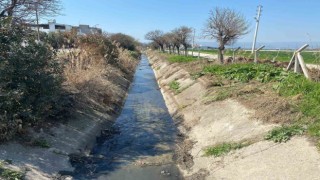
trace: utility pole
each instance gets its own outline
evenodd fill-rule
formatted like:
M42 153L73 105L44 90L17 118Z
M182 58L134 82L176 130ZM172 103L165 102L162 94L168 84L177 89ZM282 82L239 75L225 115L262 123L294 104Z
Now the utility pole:
M260 5L259 4L257 12L257 16L255 17L256 23L256 27L254 37L252 48L252 54L254 53L256 44L257 35L259 27L259 23L261 14L262 6Z
M193 38L192 51L192 57L194 52L194 48L195 34L195 29L193 29Z

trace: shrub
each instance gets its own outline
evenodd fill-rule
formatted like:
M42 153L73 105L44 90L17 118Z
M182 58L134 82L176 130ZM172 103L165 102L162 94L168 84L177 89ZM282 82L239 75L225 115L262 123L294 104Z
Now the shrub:
M88 52L94 58L103 58L106 62L114 65L118 65L118 60L119 52L117 47L116 44L112 43L110 39L105 35L97 34L89 34L91 35L80 36L77 45L79 48L84 50Z
M50 49L45 45L36 42L33 37L28 36L28 31L24 28L12 25L1 29L0 34L0 41L1 45L0 52L0 134L0 140L8 139L15 134L19 124L31 123L35 124L41 120L45 119L57 111L56 111L59 106L59 100L61 91L62 75L61 77L62 69L58 62L54 59L54 55Z
M112 34L110 37L111 41L113 41L119 44L119 47L132 51L135 51L136 49L137 44L138 44L133 37L130 36L125 34L119 33L115 33L117 34Z

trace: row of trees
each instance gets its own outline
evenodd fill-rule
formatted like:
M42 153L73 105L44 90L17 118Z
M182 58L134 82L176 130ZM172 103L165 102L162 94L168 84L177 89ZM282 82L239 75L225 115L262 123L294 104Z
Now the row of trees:
M221 63L225 60L223 56L226 45L232 45L238 39L243 35L248 34L248 24L246 20L242 14L231 9L227 8L217 8L209 12L209 17L204 27L202 32L201 37L216 40L218 43L218 48L219 52L218 57ZM164 34L163 32L158 30L147 33L145 37L148 40L150 40L161 48L162 51L164 51L164 46L168 47L171 53L171 48L175 48L179 51L180 45L184 45L183 46L186 51L192 34L192 29L187 27L181 27L169 33Z
M187 55L187 49L190 45L190 43L192 39L193 33L193 29L189 27L183 26L180 27L175 29L170 32L164 33L164 32L160 30L156 30L148 32L145 36L146 39L149 40L153 41L154 45L158 47L164 52L164 48L166 47L168 48L170 53L174 52L176 50L179 55L180 53L180 48L182 45L185 51L185 55Z

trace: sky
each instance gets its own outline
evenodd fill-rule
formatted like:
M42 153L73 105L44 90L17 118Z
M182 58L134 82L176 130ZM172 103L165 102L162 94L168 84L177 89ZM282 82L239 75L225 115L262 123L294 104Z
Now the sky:
M209 12L216 7L230 8L239 12L245 17L249 24L249 33L238 40L238 44L252 42L256 22L254 18L256 15L258 4L263 6L257 42L267 44L288 42L292 42L296 44L305 43L320 42L320 0L61 0L63 8L62 13L64 15L55 17L57 23L68 24L72 25L85 24L101 28L105 31L111 33L121 32L132 36L142 42L146 42L144 36L147 32L158 29L167 32L181 26L187 26L196 29L197 42L211 41L200 38L202 30L209 16Z

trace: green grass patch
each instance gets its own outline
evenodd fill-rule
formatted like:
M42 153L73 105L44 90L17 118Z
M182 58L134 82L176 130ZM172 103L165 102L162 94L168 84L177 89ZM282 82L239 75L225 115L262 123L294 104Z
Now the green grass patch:
M320 138L320 122L319 120L311 124L308 128L308 133L312 136Z
M180 83L176 81L173 81L169 83L169 85L170 89L174 91L175 93L179 93L180 85Z
M287 126L277 127L270 131L269 131L265 137L266 140L272 140L272 141L281 143L282 142L287 142L292 136L297 135L302 135L304 131L304 130L301 126L297 125L290 125L292 126Z
M263 60L272 60L285 62L289 62L291 59L293 55L294 51L260 51L258 55L259 55L258 59ZM319 64L320 62L320 52L302 52L301 54L303 57L305 62L308 63ZM254 57L254 55L249 51L240 50L236 55L238 57L245 57L249 59L251 58L252 60ZM200 50L200 52L210 54L218 54L218 50L216 49L212 49L214 50ZM232 50L228 50L225 50L224 55L227 56L233 56L233 54Z
M212 147L205 149L205 156L213 156L217 157L225 155L234 150L240 149L244 147L248 146L252 143L248 142L242 142L238 143L222 143Z
M169 55L168 57L168 61L172 63L177 63L175 62L179 63L184 62L189 62L199 60L197 59L199 58L190 56L174 55Z
M6 168L4 168L2 163L0 163L0 179L2 179L2 178L6 180L22 180L24 175L23 174L22 172L13 170Z
M215 75L219 75L225 78L242 82L247 82L254 79L259 81L262 82L268 82L274 80L279 80L287 76L288 74L289 73L285 72L280 68L275 68L274 66L267 64L259 64L250 63L246 64L241 64L219 65L214 65L205 67L203 71L205 73L210 73Z
M316 82L311 81L305 78L304 76L296 74L291 73L287 78L277 84L277 89L280 95L288 97L293 97L299 95L301 96L298 106L299 110L306 116L318 121L320 120L320 84Z

